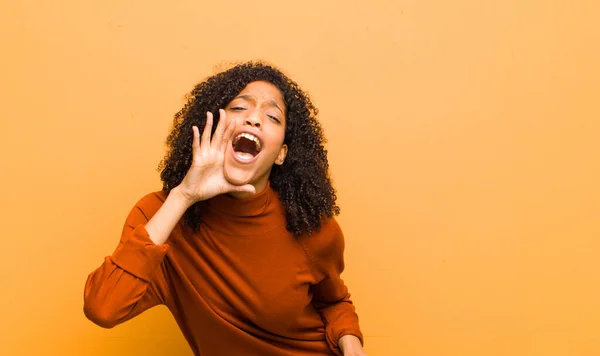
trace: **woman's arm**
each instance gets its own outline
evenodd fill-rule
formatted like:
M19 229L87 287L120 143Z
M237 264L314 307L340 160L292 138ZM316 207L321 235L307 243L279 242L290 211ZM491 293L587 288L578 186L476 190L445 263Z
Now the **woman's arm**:
M314 272L319 282L312 287L313 295L313 306L321 315L325 324L327 341L331 349L338 355L363 355L359 353L353 354L349 352L359 347L362 352L362 343L363 337L359 327L358 318L347 288L340 276L344 268L343 254L344 250L344 240L342 232L337 223L334 219L329 219L323 223L322 230L302 239L309 258L313 264ZM346 335L355 337L354 339L345 337ZM358 341L357 345L354 341Z
M177 224L184 214L187 209L194 203L182 194L180 188L177 187L171 190L166 200L158 210L146 224L145 228L150 238L156 245L160 245L164 244Z
M164 303L165 296L160 292L167 289L161 287L164 283L164 277L161 264L168 250L168 245L156 245L150 238L144 226L148 221L148 216L152 216L163 202L164 198L158 193L152 193L141 199L131 211L125 223L120 241L114 253L106 258L103 264L89 275L84 290L84 313L88 318L99 326L110 328L132 318L155 305Z

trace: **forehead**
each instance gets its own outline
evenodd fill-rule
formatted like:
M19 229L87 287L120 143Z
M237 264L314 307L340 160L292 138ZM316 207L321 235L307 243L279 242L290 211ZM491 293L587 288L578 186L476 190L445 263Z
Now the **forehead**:
M283 96L281 92L276 86L269 82L265 81L255 81L248 84L242 89L238 95L251 95L257 99L264 100L275 100L279 105L284 105Z

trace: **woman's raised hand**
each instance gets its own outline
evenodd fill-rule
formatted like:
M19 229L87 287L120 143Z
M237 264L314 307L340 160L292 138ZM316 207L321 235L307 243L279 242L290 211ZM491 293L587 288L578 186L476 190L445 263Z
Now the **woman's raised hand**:
M213 124L213 117L212 113L208 112L205 126L201 138L198 127L193 126L193 134L192 153L193 157L191 166L178 188L183 195L192 204L198 201L206 200L218 195L231 192L242 192L255 193L255 187L249 184L239 186L234 185L227 181L224 175L224 156L228 143L232 140L236 125L235 120L227 121L225 110L220 109L220 119L213 137L211 138L211 132Z

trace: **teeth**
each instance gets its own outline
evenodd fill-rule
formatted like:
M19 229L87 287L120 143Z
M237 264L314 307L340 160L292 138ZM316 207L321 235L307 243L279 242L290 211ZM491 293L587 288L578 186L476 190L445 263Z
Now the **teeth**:
M258 151L262 150L261 149L261 145L260 142L257 137L251 134L247 133L240 133L236 138L236 140L240 139L242 137L246 138L255 142Z

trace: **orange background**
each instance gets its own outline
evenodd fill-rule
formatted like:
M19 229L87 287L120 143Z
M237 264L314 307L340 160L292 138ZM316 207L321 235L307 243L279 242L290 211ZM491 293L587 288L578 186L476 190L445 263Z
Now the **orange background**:
M600 161L600 3L592 0L522 1L438 0L416 1L302 1L121 1L3 1L0 7L1 140L2 238L0 313L0 355L192 355L166 308L156 308L112 330L103 330L85 319L81 308L84 279L116 246L126 214L139 197L161 187L155 167L165 153L163 145L174 114L193 85L231 61L265 59L282 68L312 95L329 140L330 161L342 208L340 219L347 241L345 277L357 305L369 355L487 355L600 355Z

